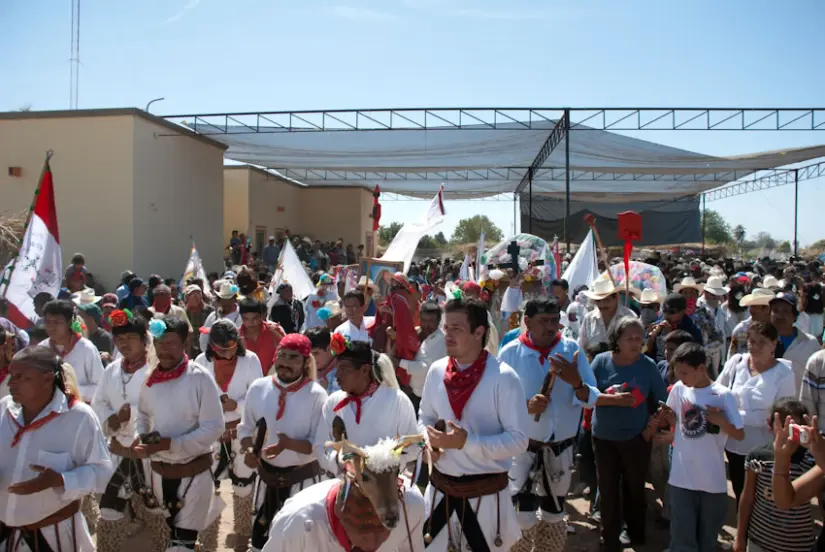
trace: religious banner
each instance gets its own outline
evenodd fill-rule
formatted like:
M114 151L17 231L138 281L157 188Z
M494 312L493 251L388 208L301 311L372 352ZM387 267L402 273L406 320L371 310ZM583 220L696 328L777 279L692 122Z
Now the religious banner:
M204 284L207 295L211 295L211 291L209 288L207 275L198 252L194 241L193 240L189 258L186 265L183 276L179 284L181 289L184 289L188 282L193 279L200 279Z
M315 292L315 287L306 272L294 248L289 240L286 240L280 255L276 269L271 280L270 286L271 302L277 299L277 287L282 283L288 283L292 286L294 297L302 301Z

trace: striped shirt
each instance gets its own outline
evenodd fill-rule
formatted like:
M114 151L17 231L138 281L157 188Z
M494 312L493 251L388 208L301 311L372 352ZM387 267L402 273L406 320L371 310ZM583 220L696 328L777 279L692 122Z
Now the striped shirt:
M814 524L810 505L806 504L787 510L778 509L773 499L772 484L774 457L773 445L769 444L752 450L746 459L746 468L756 473L756 484L753 508L748 529L748 539L759 545L767 552L809 552L815 544ZM791 481L796 479L813 467L815 463L811 454L802 448L792 456L790 468Z

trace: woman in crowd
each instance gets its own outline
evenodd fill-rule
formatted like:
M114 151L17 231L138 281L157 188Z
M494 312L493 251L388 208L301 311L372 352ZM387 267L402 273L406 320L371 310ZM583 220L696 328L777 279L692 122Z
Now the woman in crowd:
M739 324L748 318L748 308L740 303L746 294L746 289L744 285L737 282L730 284L726 302L721 306L725 321L726 348L730 348L731 338L734 331Z
M802 331L814 336L821 344L823 340L823 312L825 309L825 302L822 297L823 291L822 284L815 282L808 282L802 287L802 291L800 295L799 308L800 313L797 319L796 326Z
M738 505L745 481L745 457L753 450L768 444L773 440L773 435L767 423L774 401L780 398L796 396L795 376L789 364L776 358L775 351L778 340L777 330L768 322L752 322L748 330L747 339L748 353L733 355L727 362L718 382L732 391L737 398L739 409L743 416L745 425L745 437L742 441L728 440L726 447L729 475Z
M597 400L592 422L593 444L595 452L602 521L602 537L606 552L620 551L620 538L622 519L626 522L629 539L636 547L645 543L645 518L646 514L645 485L651 453L651 443L642 436L651 414L649 403L656 404L667 399L667 391L656 364L642 352L644 329L640 321L632 316L624 316L608 327L608 352L598 355L591 365L602 395Z

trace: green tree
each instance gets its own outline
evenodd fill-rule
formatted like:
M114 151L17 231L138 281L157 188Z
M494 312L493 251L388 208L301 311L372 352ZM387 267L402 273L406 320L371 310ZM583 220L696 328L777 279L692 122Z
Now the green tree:
M470 218L460 220L452 236L452 242L463 244L477 242L483 230L485 233L485 241L489 243L498 243L502 238L502 232L486 215L477 215Z
M418 246L419 249L438 249L442 247L442 246L434 237L429 235L424 235L420 240Z
M717 212L713 210L705 210L700 221L704 229L706 242L715 243L721 243L732 242L733 238L730 227L721 215Z
M777 246L777 242L768 232L762 231L757 234L754 241L756 242L757 247L766 249L767 250L774 250Z
M780 243L779 243L777 247L777 251L780 253L790 253L791 249L791 246L790 241L785 240Z
M448 241L444 235L444 233L440 231L434 236L434 240L439 244L443 246L447 245Z
M399 222L393 222L388 226L380 226L378 232L379 239L381 243L385 244L389 244L399 232L403 225Z

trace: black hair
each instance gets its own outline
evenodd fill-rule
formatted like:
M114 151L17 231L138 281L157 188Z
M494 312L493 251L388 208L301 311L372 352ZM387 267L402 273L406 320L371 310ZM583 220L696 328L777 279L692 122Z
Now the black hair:
M128 271L124 271L121 275L121 284L126 285L128 286L129 282L137 276L133 273L133 272L126 270Z
M137 305L131 310L135 316L139 316L147 320L154 318L154 313L145 305Z
M72 256L71 262L73 265L80 264L84 264L85 266L85 256L81 253L77 253Z
M769 421L771 425L775 414L779 414L780 420L784 423L785 419L789 416L796 420L804 420L805 416L809 415L809 410L802 402L792 397L785 397L776 399L771 407L771 415Z
M446 303L445 310L445 314L462 312L467 316L471 332L475 332L478 327L484 327L484 332L482 339L482 347L486 347L489 331L489 316L486 306L479 299L462 297L450 300Z
M677 346L687 343L693 343L694 341L693 336L688 332L684 330L675 330L665 335L664 342L667 344L673 344Z
M325 349L329 348L331 340L331 333L329 329L325 327L320 326L316 327L310 328L303 333L310 340L312 348Z
M644 328L640 320L636 316L628 315L620 318L611 323L608 329L608 349L614 352L619 352L619 345L618 343L625 331L633 327L640 329L644 334Z
M429 315L436 315L439 325L442 318L442 309L436 302L428 301L421 304L419 311L420 315L428 314Z
M358 300L359 304L363 307L366 303L365 298L363 293L353 290L346 293L343 298L343 301L346 301L348 299L354 299Z
M734 312L743 312L746 307L742 307L740 304L741 297L745 296L746 290L744 285L740 283L731 283L729 287L728 298L727 300L728 304L728 309ZM736 298L738 294L739 298Z
M163 333L176 333L181 339L183 343L186 343L189 335L189 326L187 322L176 316L172 315L166 315L161 319L166 325L166 331Z
M163 280L163 282L164 284L170 287L177 284L176 283L177 281L173 278L167 278Z
M54 300L54 296L47 292L39 292L34 296L33 301L34 305L43 304L44 305L50 301Z
M48 339L48 335L46 331L45 326L38 324L27 330L30 340L38 341L39 342Z
M753 321L748 328L747 333L748 339L753 335L759 335L771 341L778 341L779 338L777 329L771 323L767 322Z
M243 342L240 338L238 330L235 325L231 321L223 319L218 321L210 328L209 337L209 344L214 343L221 347L226 347L229 343L234 341L237 345L237 356L246 356L246 349ZM208 346L204 352L206 359L211 361L216 355L211 346Z
M551 287L553 286L557 286L561 287L566 291L570 290L569 289L569 284L566 279L555 279L551 281Z
M605 342L597 342L599 343L589 345L585 350L585 354L590 362L597 355L608 351L608 344Z
M370 372L371 376L379 385L383 384L383 379L381 369L377 362L381 355L376 351L374 351L368 342L358 341L352 341L346 350L336 357L340 360L349 360L359 367L366 364L370 366Z
M141 316L133 316L132 320L121 326L113 326L111 330L112 337L128 334L136 334L140 336L142 340L145 344L148 327L148 323L146 319Z
M257 300L253 298L245 298L238 303L239 311L240 314L250 313L262 315L262 317L265 313L267 307Z
M555 298L551 296L541 296L529 300L526 304L524 310L524 317L532 317L541 314L556 314L560 313L560 306Z
M152 290L163 282L161 276L154 274L150 275L150 276L148 280L148 284L147 286L149 290Z
M683 363L695 368L697 368L707 363L707 356L703 347L696 343L690 342L688 343L684 343L678 347L672 356L669 362L670 366L674 366L678 363Z
M58 355L49 347L31 346L23 349L14 355L13 362L24 362L36 366L39 370L44 372L51 371L54 375L54 388L66 394L67 390L63 368L63 359Z
M817 314L821 315L825 309L825 301L823 301L823 288L821 284L815 282L805 283L802 289L802 293L804 308L804 312L811 314Z
M74 317L74 304L68 300L54 300L47 302L43 309L44 317L48 315L61 316L65 318L66 322L70 325L72 324Z
M663 305L663 310L670 310L679 312L687 310L687 302L686 298L682 295L678 293L670 293L665 299Z

